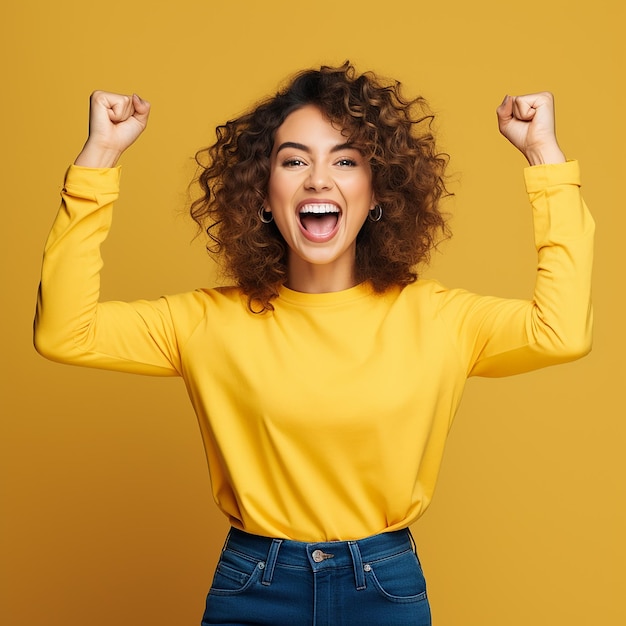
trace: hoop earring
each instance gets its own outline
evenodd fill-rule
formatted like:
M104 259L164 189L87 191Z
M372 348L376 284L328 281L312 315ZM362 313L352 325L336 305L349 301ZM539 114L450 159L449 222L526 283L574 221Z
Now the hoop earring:
M273 215L271 211L265 211L264 206L260 206L258 212L259 219L262 223L267 224L271 223L274 220ZM266 217L266 214L269 214L269 218Z
M383 209L378 203L374 208L370 210L368 215L368 219L373 222L377 222L381 220L383 213Z

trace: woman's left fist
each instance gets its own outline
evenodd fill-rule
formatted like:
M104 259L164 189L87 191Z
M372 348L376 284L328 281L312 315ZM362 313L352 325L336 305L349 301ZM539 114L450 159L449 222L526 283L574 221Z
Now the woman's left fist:
M549 91L518 96L506 96L496 110L500 132L517 148L522 152L531 165L565 162L565 158L557 142L555 130L554 97Z

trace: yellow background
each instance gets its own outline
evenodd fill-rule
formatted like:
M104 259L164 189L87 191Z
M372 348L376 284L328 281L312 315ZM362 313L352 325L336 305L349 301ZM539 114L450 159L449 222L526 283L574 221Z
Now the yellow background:
M434 504L414 529L429 584L435 626L626 625L624 444L625 328L623 320L626 222L624 216L624 4L615 0L520 2L485 0L423 3L413 0L390 2L203 2L199 0L108 2L26 0L5 5L0 21L3 71L0 116L2 128L2 457L2 589L0 621L8 626L183 626L197 624L227 525L211 502L200 437L181 382L62 367L39 358L31 347L31 325L42 247L56 208L64 170L79 150L86 135L89 92L96 89L138 93L154 104L149 129L124 159L123 192L106 252L105 298L153 297L211 283L213 270L185 212L194 151L212 140L213 128L277 86L282 78L301 68L351 59L357 66L401 79L409 94L424 94L438 113L442 147L452 154L454 234L429 271L448 284L506 296L528 296L534 279L531 228L522 181L523 158L497 134L494 109L505 94L551 89L556 95L559 137L566 154L582 161L585 195L598 221L595 293L596 327L594 352L583 361L510 379L471 381L451 436Z

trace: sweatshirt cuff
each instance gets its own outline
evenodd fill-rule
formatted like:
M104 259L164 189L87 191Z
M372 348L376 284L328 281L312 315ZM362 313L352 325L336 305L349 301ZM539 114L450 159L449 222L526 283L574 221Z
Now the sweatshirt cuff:
M67 171L64 183L63 192L71 196L84 197L92 197L96 190L98 195L105 194L113 194L118 193L121 173L121 167L119 166L112 168L90 168L71 164Z
M524 169L524 175L527 192L532 193L540 191L549 187L558 185L569 184L581 186L579 164L577 160L569 160L565 163L547 164L539 165L528 167Z

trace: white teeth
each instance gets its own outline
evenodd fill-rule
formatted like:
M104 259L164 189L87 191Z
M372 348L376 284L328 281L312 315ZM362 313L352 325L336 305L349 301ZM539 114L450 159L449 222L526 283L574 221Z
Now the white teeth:
M336 205L327 203L321 204L307 204L302 206L299 210L300 214L307 213L321 214L330 213L339 213L339 209Z

